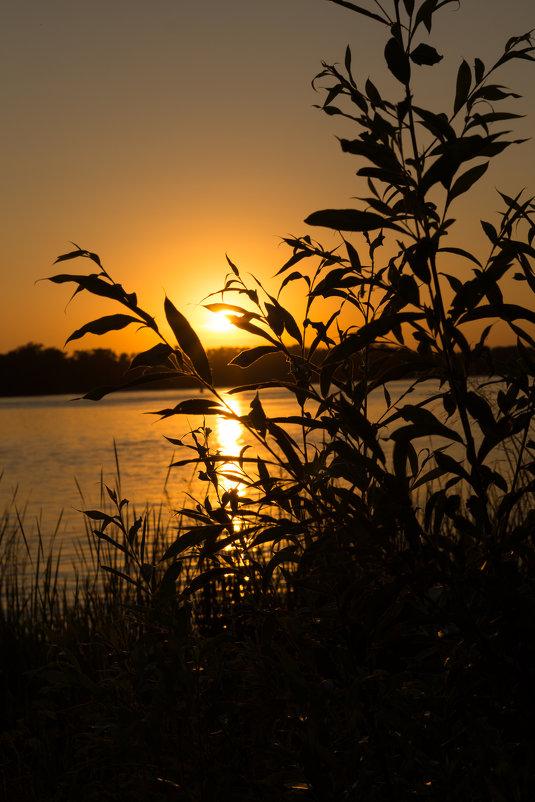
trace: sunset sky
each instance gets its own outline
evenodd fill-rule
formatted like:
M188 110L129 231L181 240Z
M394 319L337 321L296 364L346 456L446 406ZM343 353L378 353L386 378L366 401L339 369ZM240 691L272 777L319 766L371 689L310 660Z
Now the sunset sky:
M321 68L321 60L343 62L346 45L352 45L355 77L362 85L369 75L384 92L395 84L381 63L385 37L381 27L325 0L34 0L5 0L2 15L2 155L3 233L1 246L0 353L31 341L61 348L68 335L88 320L120 310L103 301L79 298L66 306L72 290L36 280L64 270L51 266L56 256L72 248L70 241L99 254L109 273L129 291L137 291L140 305L161 320L165 293L187 315L207 347L245 342L243 332L234 335L209 328L210 314L198 307L204 296L222 286L227 268L225 253L241 268L277 289L271 278L290 254L280 243L281 236L310 234L330 245L334 240L327 231L305 227L304 218L316 209L350 206L364 188L356 176L357 159L341 153L335 136L348 134L348 126L312 107L323 98L311 88L311 80ZM488 63L500 53L506 39L535 27L532 0L464 0L459 11L453 4L442 11L437 31L429 40L446 58L425 73L436 82L423 86L424 99L436 112L451 106L459 60L478 56ZM498 157L469 204L456 206L462 221L455 244L485 253L478 219L489 219L500 206L494 188L513 194L526 185L535 193L535 144L531 141ZM515 137L530 137L535 121L535 65L516 61L499 75L499 80L524 96L509 109L528 115L515 125ZM89 336L72 347L107 347L131 353L155 343L132 328L103 337ZM90 265L83 261L70 267L87 271Z

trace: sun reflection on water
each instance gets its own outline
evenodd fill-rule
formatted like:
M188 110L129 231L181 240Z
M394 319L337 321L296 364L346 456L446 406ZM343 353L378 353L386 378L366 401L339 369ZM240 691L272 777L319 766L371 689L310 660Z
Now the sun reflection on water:
M240 452L245 444L245 429L239 421L219 415L217 421L216 434L218 441L218 450L223 455L236 458L235 462L232 458L219 464L218 469L220 490L222 494L233 493L238 496L243 496L245 485L239 478L244 475L239 463ZM225 402L235 415L239 416L243 414L239 399L226 397ZM233 530L237 533L243 529L244 520L238 515L234 515L232 522ZM225 551L236 551L236 544L225 547Z
M219 451L224 455L235 457L236 461L230 460L219 465L220 477L220 485L223 492L236 489L238 493L243 492L244 484L238 478L242 473L239 464L240 449L245 445L245 431L243 425L236 420L218 416L217 421L216 435L218 440ZM225 402L235 415L239 416L243 414L239 399L227 397ZM232 476L225 476L221 474L229 474Z

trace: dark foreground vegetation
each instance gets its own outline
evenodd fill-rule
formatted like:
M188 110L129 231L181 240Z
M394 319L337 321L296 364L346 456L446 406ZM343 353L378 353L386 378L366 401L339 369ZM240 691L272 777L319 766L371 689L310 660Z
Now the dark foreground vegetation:
M514 95L494 80L494 72L513 59L534 60L530 35L510 38L495 65L462 61L452 85L453 108L441 113L420 107L413 95L413 72L431 69L442 57L427 40L453 0L391 0L363 5L337 0L349 13L373 18L386 36L381 46L396 89L390 102L370 79L356 82L349 47L342 67L326 64L317 80L325 112L352 120L356 139L340 141L359 169L358 208L314 212L305 222L339 231L336 248L327 249L307 236L286 239L290 251L276 296L244 279L232 261L223 289L207 308L228 311L237 327L257 336L260 344L233 357L240 370L275 354L285 359L289 377L251 383L256 392L248 413L238 418L216 388L210 362L193 328L168 298L163 309L177 342L163 338L156 322L108 273L95 253L77 249L57 261L87 260L94 273L56 274L51 280L118 301L122 312L89 322L83 331L101 334L135 323L152 329L156 345L137 357L119 384L134 387L185 374L206 392L159 411L160 416L198 416L198 426L174 442L205 483L206 491L177 511L177 531L165 533L144 516L127 521L128 504L110 487L102 510L85 510L94 561L69 597L55 584L55 563L41 551L33 557L25 585L16 539L22 527L4 523L1 637L4 718L0 742L4 798L11 800L312 800L518 802L535 798L534 750L535 570L533 493L535 484L533 323L535 207L532 198L500 192L502 212L494 222L481 221L490 246L484 257L457 247L452 207L486 172L490 160L514 142L501 126L516 116L503 107ZM492 380L467 381L497 320L516 338L515 354ZM229 456L210 446L213 415L239 421L260 445ZM415 386L431 374L441 380L435 396L416 403L393 396L393 379L412 377ZM295 400L295 414L284 419L267 417L262 402L263 387L284 386ZM302 326L284 303L285 286L299 281L308 303ZM375 420L368 415L368 395L379 388L384 392L385 412ZM523 282L525 306L507 299L513 281ZM324 298L340 301L338 311L325 320ZM116 389L111 385L86 394L95 401ZM355 323L343 328L341 309L352 309ZM476 343L466 337L475 321L482 326Z
M75 393L85 394L93 388L107 385L120 386L123 378L138 355L117 354L109 349L78 350L71 356L56 348L45 348L41 344L30 343L0 355L1 396L45 395ZM231 347L221 347L206 350L211 369L213 385L217 387L229 387L244 383L252 383L270 379L286 380L290 377L287 359L280 353L266 354L264 359L242 368L231 363L243 349ZM503 373L509 363L518 358L518 350L516 345L483 349L480 355L473 360L469 370L472 375L491 375ZM137 389L165 389L198 387L198 381L191 375L177 375L172 373L169 378L143 386L138 384ZM396 347L370 349L370 361L389 356L391 364L398 362L403 363L403 355ZM326 355L325 349L319 348L313 363L319 366ZM289 350L298 357L297 347Z

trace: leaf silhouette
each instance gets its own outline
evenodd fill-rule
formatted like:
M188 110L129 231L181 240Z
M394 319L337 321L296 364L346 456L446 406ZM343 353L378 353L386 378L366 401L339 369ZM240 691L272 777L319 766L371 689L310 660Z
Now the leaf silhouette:
M299 562L299 558L296 553L297 551L297 547L293 545L291 546L287 546L277 551L270 560L263 570L263 574L262 585L265 590L268 586L275 568L285 562Z
M319 211L313 213L306 218L304 222L309 225L316 225L334 229L341 231L364 232L385 228L393 229L402 232L404 230L390 220L372 212L366 212L353 209L327 209Z
M55 283L60 283L73 282L78 284L78 292L85 290L95 295L120 301L121 303L130 302L134 304L136 303L135 295L128 296L121 285L112 283L105 281L97 274L58 274L47 279Z
M282 306L276 299L271 296L272 304L266 303L266 310L268 314L268 323L276 335L279 336L283 333L284 329L302 346L302 336L299 328L295 320L289 311Z
M438 53L435 48L424 43L421 43L411 52L410 57L413 62L419 65L426 65L431 66L442 60L443 56Z
M211 385L212 381L211 369L204 349L197 335L185 317L176 308L166 296L164 304L164 308L167 319L181 349L189 358L193 366L197 373L206 383Z
M217 537L223 530L223 526L218 524L211 524L209 525L196 527L185 532L176 539L168 548L160 560L162 562L168 559L174 558L189 548L200 545L208 538Z
M55 263L79 257L85 257L89 258L93 261L101 268L101 262L99 256L95 253L82 249L77 246L77 250L70 252L61 255L56 258Z
M146 325L144 321L132 316L117 314L115 315L105 316L86 324L71 334L64 343L66 344L73 340L78 339L89 333L100 335L113 330L119 330L125 327L131 323L136 322L143 326Z
M405 9L408 15L412 17L413 11L414 13L415 0L403 0Z
M267 319L269 326L275 335L279 337L284 333L284 320L279 307L273 304L267 303L265 305L266 309Z
M96 401L100 400L106 395L140 385L174 378L176 372L170 371L158 373L148 373L133 380L115 385L106 385L97 387L77 399L90 400Z
M414 110L422 119L422 124L441 141L452 141L456 139L456 135L454 129L449 123L447 115L443 113L437 114L425 109L415 106Z
M179 403L174 407L160 410L149 414L159 415L164 418L180 414L199 414L203 415L220 414L224 409L216 402L212 400L203 398L187 399Z
M459 433L441 423L431 411L419 406L413 405L405 405L400 409L399 413L402 418L414 424L414 432L413 437L434 434L448 438L457 442L462 442L462 438ZM400 429L392 435L395 437L400 432L405 431ZM406 427L407 434L410 427Z
M456 180L450 190L449 197L450 200L468 191L484 174L488 168L489 162L485 162L472 168L467 171Z
M233 316L228 319L233 325L252 334L262 337L270 342L278 348L277 341L261 328L240 317Z
M279 352L278 348L274 346L258 346L253 348L243 351L238 354L230 361L229 365L236 365L242 368L248 367L266 354L270 353Z
M331 0L336 4L341 6L346 7L362 15L368 17L377 21L383 24L389 24L389 21L378 15L357 4L353 3L348 0Z
M141 366L145 367L168 364L168 357L173 353L173 349L168 344L158 343L158 344L144 352L135 356L130 365L130 369Z
M267 428L272 437L275 439L278 445L288 460L289 465L293 469L297 476L301 476L303 472L303 467L299 456L294 448L296 444L287 432L276 424L270 419L267 424Z
M236 574L237 570L228 566L226 567L216 567L207 570L193 578L189 585L185 589L182 594L185 596L197 591L216 579L222 578L229 574Z
M236 265L232 262L228 256L229 255L226 255L226 259L234 274L235 275L239 277L239 271Z
M458 71L456 83L456 91L454 103L454 113L458 112L466 102L468 98L472 79L470 65L463 59Z
M432 26L432 18L435 11L448 4L453 2L457 2L459 0L442 0L442 2L438 2L438 0L425 0L420 7L419 7L415 17L414 30L423 22L429 34L431 32Z
M493 317L498 317L503 320L510 322L517 319L529 321L531 323L535 323L535 312L519 305L502 303L504 304L497 304L485 305L469 311L462 315L458 322L463 323L475 320Z
M226 313L231 313L243 316L245 320L254 319L261 320L261 315L257 313L248 310L239 306L220 302L216 303L206 304L203 307L213 313L217 313L221 312Z
M375 341L380 337L384 336L390 332L398 325L409 322L412 323L424 317L423 313L408 313L402 312L395 315L384 314L379 318L361 327L358 332L347 335L344 339L329 352L324 361L324 366L332 365L344 360Z
M390 71L401 83L405 85L409 82L411 73L410 62L408 57L400 42L396 37L392 37L387 42L384 53L387 64Z

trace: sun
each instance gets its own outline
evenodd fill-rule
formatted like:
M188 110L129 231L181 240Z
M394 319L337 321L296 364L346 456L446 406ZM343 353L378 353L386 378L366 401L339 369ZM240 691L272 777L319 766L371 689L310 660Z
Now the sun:
M211 313L210 318L205 327L212 332L218 334L229 334L236 331L235 327L231 323L228 318L229 312L218 311L220 312Z

